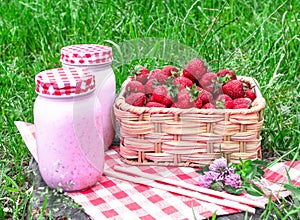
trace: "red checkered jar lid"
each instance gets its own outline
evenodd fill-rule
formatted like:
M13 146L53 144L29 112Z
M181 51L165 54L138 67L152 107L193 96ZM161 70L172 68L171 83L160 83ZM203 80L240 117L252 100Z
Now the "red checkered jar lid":
M35 76L36 88L36 92L41 95L47 96L58 97L65 97L76 96L92 92L95 88L95 76L91 73L85 68L55 68L57 69L52 69L41 72Z
M74 65L98 65L112 62L113 58L112 57L112 48L108 46L93 44L80 44L78 45L74 45L63 47L61 50L61 57L60 59L63 64Z

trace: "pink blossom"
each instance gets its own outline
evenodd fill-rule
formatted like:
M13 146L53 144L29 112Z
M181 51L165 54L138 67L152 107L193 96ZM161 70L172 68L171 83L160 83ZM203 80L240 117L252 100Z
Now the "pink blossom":
M224 180L224 185L228 185L234 188L240 188L242 184L240 177L240 175L235 173L231 173L225 177Z
M222 157L222 158L217 159L209 166L209 170L212 171L218 172L222 172L222 171L226 166L227 168L227 161L226 159Z
M207 171L209 172L205 172L204 175L200 176L198 181L199 185L206 188L210 188L211 184L215 181L217 180L219 174L213 171Z

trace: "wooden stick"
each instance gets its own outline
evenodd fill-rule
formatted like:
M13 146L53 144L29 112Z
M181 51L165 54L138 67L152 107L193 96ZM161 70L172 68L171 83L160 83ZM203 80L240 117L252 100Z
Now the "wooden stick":
M265 204L261 202L256 201L242 197L223 192L221 192L209 189L191 184L181 181L171 179L167 179L164 177L158 175L145 173L136 167L128 167L114 166L114 170L126 173L131 174L149 179L166 183L168 184L177 186L198 192L216 196L229 200L245 204L250 205L264 209L265 208Z
M166 191L175 193L194 198L204 201L232 208L234 208L238 209L242 211L246 211L250 213L255 213L255 209L246 205L224 199L220 199L212 197L193 191L176 187L170 185L166 185L158 183L152 180L147 179L142 177L135 177L131 176L121 173L110 170L104 170L104 174L107 176L116 178L136 183L146 185L151 187L160 189ZM222 211L220 210L215 210L218 211Z

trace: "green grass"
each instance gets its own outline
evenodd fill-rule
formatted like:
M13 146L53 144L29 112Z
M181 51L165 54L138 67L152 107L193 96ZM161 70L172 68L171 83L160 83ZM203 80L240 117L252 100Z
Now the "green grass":
M190 47L209 63L213 71L223 68L233 69L240 75L255 77L261 85L261 90L267 102L267 106L264 113L265 121L261 134L263 147L280 156L290 151L283 159L299 159L299 101L299 84L300 50L299 45L300 3L296 0L281 1L277 0L258 1L254 0L194 1L184 1L166 0L164 4L157 1L98 1L92 0L24 1L11 0L0 2L0 99L1 103L0 160L1 200L0 217L19 219L26 215L26 209L30 196L30 183L27 179L28 173L27 169L30 158L30 154L26 148L13 122L17 120L33 122L32 108L36 96L34 78L35 74L43 70L60 66L59 57L61 47L72 44L89 43L110 44L105 39L120 44L128 40L144 38L156 38L165 39ZM127 68L136 63L145 63L150 68L168 63L163 56L159 59L151 58L143 59L139 57L129 62L125 62L123 66L115 65L118 88L129 73ZM270 202L264 216L276 217L271 212L277 209L284 216L296 208L291 201L286 201L281 205ZM114 49L116 61L120 58ZM179 51L174 57L182 57ZM293 214L291 219L297 215Z

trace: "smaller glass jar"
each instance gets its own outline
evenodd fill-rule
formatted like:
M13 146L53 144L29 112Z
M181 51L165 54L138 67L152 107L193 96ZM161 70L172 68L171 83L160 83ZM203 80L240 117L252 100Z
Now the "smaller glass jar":
M95 87L95 77L85 69L67 68L59 68L44 71L36 75L35 79L38 96L35 101L34 108L34 122L36 130L36 135L38 158L38 165L42 177L49 187L53 188L57 188L61 187L64 191L76 191L88 188L96 184L101 178L104 166L104 149L103 140L101 134L101 110L99 102L94 93Z
M101 123L103 127L103 138L105 150L107 150L112 143L115 135L115 118L113 114L113 104L115 99L116 91L116 85L115 76L111 64L113 59L112 54L112 48L108 46L95 44L80 44L76 45L72 45L61 48L61 60L63 67L69 67L86 68L95 75L96 85L96 90L95 92L97 96L101 106L101 110L102 114L101 119Z

